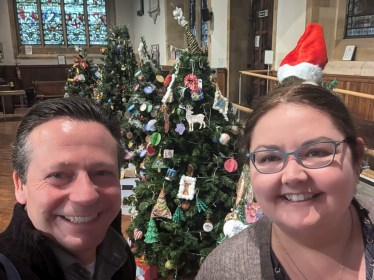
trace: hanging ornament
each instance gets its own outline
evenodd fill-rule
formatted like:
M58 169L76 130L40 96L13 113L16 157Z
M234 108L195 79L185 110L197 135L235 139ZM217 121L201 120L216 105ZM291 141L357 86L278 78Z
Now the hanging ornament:
M155 90L150 86L148 86L143 89L145 93L150 94Z
M178 206L174 214L173 215L172 220L177 223L179 223L181 221L186 221L186 219L180 207L181 206Z
M140 157L144 157L146 155L147 151L148 150L142 150L139 155Z
M143 232L141 231L137 228L135 228L134 231L134 240L137 240L142 238L143 236Z
M132 139L133 137L133 133L131 132L127 132L126 136L128 140L129 139Z
M144 81L144 77L142 76L138 76L138 80L139 82L143 82Z
M231 159L226 160L224 164L224 166L225 170L231 173L232 172L236 171L238 167L238 164L234 158L229 158Z
M147 144L146 151L147 149L147 154L150 156L152 156L156 154L156 151L150 143L148 146Z
M133 104L129 106L127 110L130 111L135 107L135 104ZM109 103L109 100L108 101Z
M139 117L140 113L138 110L135 110L133 114L135 117Z
M204 97L204 95L201 88L196 88L192 91L191 92L191 97L192 101L199 101L203 99Z
M177 109L177 114L180 115L181 115L181 113L185 112L180 108Z
M164 188L162 188L158 197L157 202L153 208L151 216L153 218L158 217L163 218L172 219L171 213L170 210L167 205L165 197Z
M157 115L157 110L153 109L150 113L152 117L156 117Z
M183 175L181 176L179 191L177 197L180 198L191 200L193 199L195 192L195 190L196 178Z
M152 104L148 104L147 107L147 112L150 113L151 112L153 107Z
M122 65L121 70L124 71L126 70L126 66L124 65Z
M129 111L126 111L124 115L126 119L130 119L132 117L133 113Z
M148 135L145 137L145 141L147 144L150 143L150 135Z
M181 207L184 211L185 209L185 211L190 209L191 203L188 201L186 200L182 202Z
M244 225L241 221L237 220L233 219L235 220L230 220L225 223L223 229L224 235L229 238L233 237L235 235L246 228L247 226Z
M174 150L166 149L165 148L163 155L164 158L170 158L174 157Z
M222 133L219 139L219 141L222 145L226 145L229 141L230 140L230 136L227 134L226 133Z
M136 86L135 84L134 91L137 91L138 90L140 85L138 83Z
M148 104L144 103L140 106L140 111L145 111L147 109L147 105Z
M196 88L197 88L198 83L198 79L197 76L191 73L187 75L184 79L184 84L192 91Z
M101 54L105 55L107 51L107 48L104 47L100 49Z
M171 82L170 83L167 89L167 91L165 95L164 95L162 99L162 103L164 103L164 104L169 102L169 103L173 102L174 98L173 97L173 89L172 89L175 82L177 76L176 74L172 74Z
M212 142L214 143L218 143L220 141L215 138L212 138Z
M131 159L132 155L132 153L128 151L126 151L125 154L124 159L127 160Z
M172 74L169 74L166 78L164 82L164 87L167 87L169 84L172 78Z
M164 95L164 91L162 89L158 89L160 90L157 90L157 95L161 97L165 96Z
M118 53L121 51L122 46L121 45L117 45L116 50Z
M247 203L245 207L246 222L249 223L253 223L259 220L264 214L261 208L258 204L259 203Z
M233 125L231 128L231 132L235 135L238 135L240 131L238 126L237 125Z
M152 168L157 168L159 173L160 171L161 173L161 169L169 168L169 167L165 165L162 157L159 153L156 159L152 165Z
M206 232L210 232L212 231L214 226L212 222L208 219L206 220L205 221L203 225L203 230Z
M186 117L187 121L189 124L189 130L190 132L194 130L193 125L194 127L194 123L199 123L200 125L199 129L204 128L206 127L205 120L204 122L205 115L201 114L195 115L193 115L193 107L190 105L185 106L181 104L179 107L186 110Z
M100 79L102 76L100 72L98 71L96 71L94 75L98 78Z
M207 206L205 202L203 202L196 194L196 203L198 210L199 213L203 211L205 212L208 207Z
M228 110L228 99L222 95L221 91L220 91L217 86L217 91L215 92L215 96L213 105L213 109L217 110L223 115L225 120L227 121L229 120L227 116Z
M155 125L157 121L158 120L153 119L151 120L147 123L147 127L148 131L155 131L156 129Z
M179 123L181 124L177 124L175 131L179 133L181 135L184 133L185 129L185 127L183 123Z
M146 232L144 242L149 243L153 243L158 242L158 234L156 225L153 219L151 218L149 222L148 221L148 225L147 234Z
M152 134L150 140L150 141L153 146L157 146L160 143L161 139L161 134L157 132L156 132Z
M136 77L140 75L141 74L141 70L139 70L133 75Z
M129 148L132 148L133 144L133 142L129 142L128 145Z
M169 181L173 181L175 177L176 177L178 172L172 168L168 168L165 178L165 179Z
M171 261L169 259L165 264L165 268L169 270L172 270L173 269L173 265Z
M156 80L161 83L164 83L164 77L161 75L156 75Z

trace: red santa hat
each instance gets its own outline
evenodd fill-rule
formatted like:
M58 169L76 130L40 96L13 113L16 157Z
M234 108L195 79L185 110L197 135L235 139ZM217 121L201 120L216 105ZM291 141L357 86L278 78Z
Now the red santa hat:
M328 61L322 26L318 24L311 24L306 25L306 30L299 40L295 49L290 52L283 60L278 70L278 76L280 84L286 78L293 76L306 80L307 83L316 84L320 84L322 80L322 72Z

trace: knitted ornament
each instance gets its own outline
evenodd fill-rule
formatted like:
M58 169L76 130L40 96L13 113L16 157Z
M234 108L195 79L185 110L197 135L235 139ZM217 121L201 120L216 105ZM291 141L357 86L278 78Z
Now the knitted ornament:
M170 73L166 78L164 82L164 87L167 87L169 84L171 80L172 76Z
M304 33L299 40L295 49L290 52L283 60L278 70L278 74L279 82L282 83L287 78L293 76L303 79L308 83L317 85L321 83L322 79L322 72L328 61L322 26L318 24L308 24Z
M198 81L197 76L191 73L192 74L188 74L184 79L184 84L192 91L197 87Z

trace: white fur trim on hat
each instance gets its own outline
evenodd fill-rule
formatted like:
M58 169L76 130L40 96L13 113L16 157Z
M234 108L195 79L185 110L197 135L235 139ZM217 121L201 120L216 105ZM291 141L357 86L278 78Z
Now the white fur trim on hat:
M280 67L277 74L280 83L282 83L284 79L288 78L289 77L294 76L316 84L320 84L322 81L322 73L323 69L320 66L305 62L293 66L286 64Z

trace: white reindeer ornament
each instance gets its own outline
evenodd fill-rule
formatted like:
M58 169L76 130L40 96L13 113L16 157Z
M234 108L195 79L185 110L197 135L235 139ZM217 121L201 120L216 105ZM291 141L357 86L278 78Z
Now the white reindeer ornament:
M206 126L204 119L206 117L202 114L194 115L192 115L193 111L192 112L193 107L190 105L185 106L183 105L179 105L179 107L185 110L186 110L186 118L189 124L189 131L193 131L194 129L194 123L199 123L200 125L199 129L207 127Z

